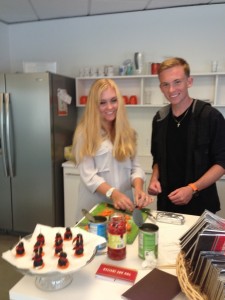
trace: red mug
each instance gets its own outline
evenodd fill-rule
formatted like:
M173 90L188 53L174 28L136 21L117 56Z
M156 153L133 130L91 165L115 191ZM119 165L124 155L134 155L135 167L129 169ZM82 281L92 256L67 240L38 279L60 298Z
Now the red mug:
M87 96L81 96L80 99L80 103L81 105L85 105L87 102Z
M151 66L151 74L155 74L154 75L158 74L159 66L160 68L160 63L152 63Z
M136 105L137 103L137 96L135 95L131 95L130 98L130 104L132 105Z
M124 95L123 94L124 104L126 104L126 105L130 103L128 96Z

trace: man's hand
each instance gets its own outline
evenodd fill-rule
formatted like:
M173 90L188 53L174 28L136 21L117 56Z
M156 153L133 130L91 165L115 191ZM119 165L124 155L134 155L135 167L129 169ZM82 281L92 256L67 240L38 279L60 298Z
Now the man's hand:
M171 192L168 196L172 203L176 205L184 205L188 204L191 199L192 199L193 191L191 187L190 186L186 186L177 189Z

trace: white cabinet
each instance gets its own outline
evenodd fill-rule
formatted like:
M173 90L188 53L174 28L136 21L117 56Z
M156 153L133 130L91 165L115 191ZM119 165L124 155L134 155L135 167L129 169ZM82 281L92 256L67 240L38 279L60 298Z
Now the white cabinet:
M66 162L62 164L63 168L64 186L64 226L69 227L74 226L82 217L82 216L81 212L77 210L77 204L79 200L78 198L78 194L80 178L78 169L75 166L73 162L69 161Z
M146 106L152 107L157 106L161 106L167 103L167 101L164 97L159 88L159 83L157 75L138 75L134 76L133 75L129 76L115 76L111 77L118 85L122 94L122 95L130 97L132 95L136 95L138 99L138 105L128 105L129 107ZM225 93L225 73L218 72L216 73L193 73L192 76L194 80L193 85L189 90L191 97L192 97L208 101L215 106L225 106L225 99L223 96ZM76 96L77 106L81 106L80 101L81 96L87 96L91 86L94 81L100 77L77 77L76 80Z

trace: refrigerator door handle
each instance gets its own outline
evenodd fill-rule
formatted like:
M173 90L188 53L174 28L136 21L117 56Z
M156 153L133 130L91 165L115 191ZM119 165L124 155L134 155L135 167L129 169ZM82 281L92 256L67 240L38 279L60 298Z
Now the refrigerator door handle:
M5 176L8 177L9 175L7 166L6 149L5 135L4 126L5 115L4 98L4 94L2 93L0 93L0 141L2 157L3 161L3 165Z
M10 125L12 125L12 121L10 118L10 100L9 93L5 93L5 102L6 120L6 140L8 156L9 168L9 173L10 177L14 177L13 159L13 147L14 149L13 140L13 135L11 130L10 129Z

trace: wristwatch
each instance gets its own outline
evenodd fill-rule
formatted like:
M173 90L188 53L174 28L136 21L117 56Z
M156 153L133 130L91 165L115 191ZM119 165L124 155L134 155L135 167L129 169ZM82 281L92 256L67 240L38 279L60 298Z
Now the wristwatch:
M112 187L106 192L106 197L110 199L112 194L115 189L116 188Z
M187 185L191 187L193 191L192 195L195 196L197 196L199 191L198 190L198 189L194 183L191 183Z

